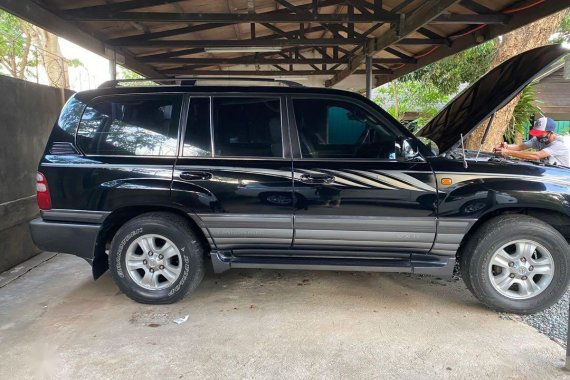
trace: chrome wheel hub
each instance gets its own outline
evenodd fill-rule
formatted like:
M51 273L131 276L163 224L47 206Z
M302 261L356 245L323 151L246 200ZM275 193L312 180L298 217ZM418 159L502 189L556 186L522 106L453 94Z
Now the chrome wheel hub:
M171 241L161 235L153 234L148 234L141 236L131 243L128 248L125 256L127 271L131 279L138 285L146 289L153 290L158 290L166 288L174 284L178 279L182 272L182 258L179 250Z
M504 245L493 254L489 266L489 273L492 285L500 294L511 299L528 299L536 296L544 291L552 281L555 269L553 257L546 248L538 243L530 240L516 240Z

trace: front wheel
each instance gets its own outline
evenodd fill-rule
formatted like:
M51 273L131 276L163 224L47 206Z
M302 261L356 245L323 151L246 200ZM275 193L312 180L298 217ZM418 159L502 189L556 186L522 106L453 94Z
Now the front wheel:
M481 302L495 310L525 314L541 311L555 303L566 291L570 277L570 248L563 236L551 226L535 218L523 215L504 215L490 220L481 226L470 239L462 250L461 259L462 276L467 286Z
M140 303L159 304L173 303L183 298L186 293L196 288L201 281L204 273L203 249L197 237L182 217L174 214L158 212L145 214L131 220L121 227L112 240L109 256L109 266L113 279L121 290L130 298Z

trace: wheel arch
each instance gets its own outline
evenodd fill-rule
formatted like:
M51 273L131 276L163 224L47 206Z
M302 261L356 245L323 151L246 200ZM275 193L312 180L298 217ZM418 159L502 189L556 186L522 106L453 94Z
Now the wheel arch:
M469 229L462 239L456 254L457 259L459 259L462 253L463 248L476 231L486 222L498 216L508 214L520 214L534 217L548 224L561 233L570 245L570 216L557 210L538 207L508 207L493 210L486 213L481 216L477 220Z
M199 238L205 250L207 256L208 255L213 242L206 229L201 227L203 224L198 216L175 206L128 205L115 210L105 218L98 235L94 253L92 269L94 279L98 278L108 270L108 256L106 252L109 248L111 241L120 227L130 220L146 213L153 212L166 212L178 215L184 218Z

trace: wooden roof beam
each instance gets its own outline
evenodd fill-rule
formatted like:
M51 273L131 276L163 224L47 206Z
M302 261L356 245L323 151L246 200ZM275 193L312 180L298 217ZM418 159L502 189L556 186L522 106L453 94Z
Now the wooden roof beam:
M394 79L414 71L429 64L451 55L465 50L473 46L492 39L528 24L534 21L551 15L568 7L569 0L561 1L549 1L544 3L540 6L531 8L527 11L523 11L513 14L508 24L504 25L499 24L495 25L490 25L477 31L474 33L465 35L455 39L450 47L441 48L430 54L416 60L416 64L408 64L401 68L396 70L390 75L380 76L376 78L376 85L379 86Z
M362 52L356 55L350 61L346 69L338 73L324 84L328 87L331 87L345 79L357 70L364 62L367 54L373 54L402 40L409 34L428 23L440 15L450 7L458 3L460 0L438 0L437 2L433 1L426 2L410 14L402 14L402 18L403 22L400 23L398 28L392 28L381 36L367 41Z
M228 47L232 48L245 47L286 47L290 46L307 47L333 46L342 45L362 45L365 40L357 38L325 38L303 39L266 39L256 38L258 39L236 40L168 40L136 41L122 44L122 46L134 47L157 48L192 48Z
M112 12L104 11L94 12L66 11L62 13L63 17L69 21L128 21L172 23L204 22L207 23L249 23L253 22L258 23L289 23L312 22L336 24L370 23L385 22L397 23L399 19L398 15L389 12L385 12L381 15L369 14L322 14L314 15L311 13L300 13L277 14L273 12L259 13L185 13L163 12Z
M268 65L291 64L313 64L317 65L324 64L348 64L348 57L334 58L307 58L299 54L299 58L292 58L287 56L280 58L259 58L254 55L244 57L230 58L217 57L213 58L175 58L153 59L147 59L141 58L140 62L162 64L185 64L208 65L214 66L217 65L232 65L251 64ZM374 58L372 63L379 64L391 64L406 63L406 59L396 58Z
M430 21L430 24L507 24L511 16L499 13L494 14L443 14L434 19Z
M195 76L310 76L319 75L328 76L333 75L338 71L334 70L320 70L315 73L315 70L289 70L285 71L269 70L194 70L191 68L178 68L159 71L164 75L169 76L197 75ZM392 72L387 69L374 69L372 74L377 75L389 74ZM357 74L365 74L365 70L359 70L354 73Z
M108 43L120 46L120 44L126 41L131 41L138 40L143 41L160 38L170 37L200 31L205 31L232 25L234 23L205 23L186 27L177 28L158 32L152 32L145 34L139 34L128 36L115 38L107 40ZM333 6L343 2L345 0L322 0L317 3L319 7ZM277 14L285 14L290 11L286 9L280 9L266 13ZM296 6L300 9L311 9L311 4L307 4ZM324 30L324 26L319 26L320 30Z
M130 1L125 1L118 3L111 3L103 5L91 6L68 9L64 12L86 12L84 13L93 12L99 12L103 11L110 12L117 12L133 10L162 5L176 3L178 3L185 0L134 0Z

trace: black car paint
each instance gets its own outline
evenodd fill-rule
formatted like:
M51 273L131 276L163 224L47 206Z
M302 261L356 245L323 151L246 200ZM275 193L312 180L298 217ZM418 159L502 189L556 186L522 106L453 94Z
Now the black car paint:
M86 104L101 96L134 93L177 93L181 96L215 96L219 94L277 94L285 99L283 121L284 146L283 157L271 159L236 158L132 157L88 156L80 154L50 154L53 143L65 142L75 146L74 130L55 126L38 169L48 180L52 201L52 210L42 212L43 219L32 222L32 235L39 248L76 254L92 263L105 248L101 233L109 228L106 224L115 214L127 209L134 210L146 208L172 210L187 214L203 232L211 247L215 270L221 271L232 267L311 267L317 269L332 269L402 271L451 275L456 253L465 237L478 220L497 210L528 208L555 211L570 218L570 172L566 169L523 163L513 165L492 161L470 162L466 169L461 161L433 156L423 144L417 143L426 162L408 162L401 160L354 160L338 161L303 159L296 139L287 99L292 95L339 96L359 104L385 122L404 139L415 137L374 103L356 94L339 91L308 88L186 87L161 87L157 88L123 88L88 91L75 95L76 100ZM340 179L356 175L367 179L360 186L332 183L308 183L300 177L308 170L318 171ZM199 173L194 179L184 179L181 173ZM441 178L450 178L452 186L441 186ZM96 277L102 273L100 264L94 272ZM56 241L58 230L65 241ZM391 184L389 189L374 184L387 184ZM406 177L389 175L402 172ZM252 189L251 184L263 185Z

